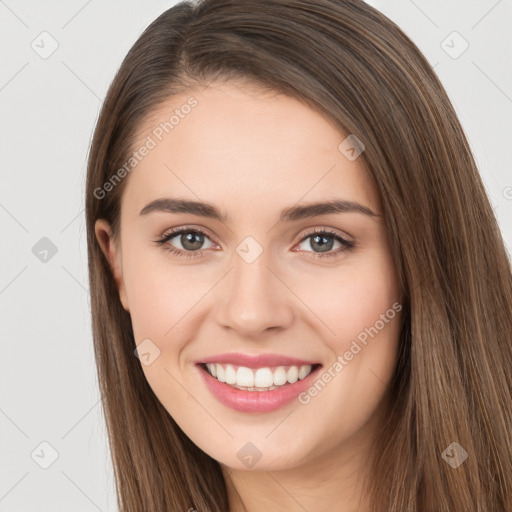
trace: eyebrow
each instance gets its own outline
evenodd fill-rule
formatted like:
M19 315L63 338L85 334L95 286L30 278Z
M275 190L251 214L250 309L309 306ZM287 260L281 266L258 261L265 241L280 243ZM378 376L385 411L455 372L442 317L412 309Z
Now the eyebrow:
M352 201L342 200L334 200L326 202L320 202L310 203L303 205L296 205L283 209L280 214L279 222L286 222L299 220L329 214L351 212L360 213L372 217L382 217L368 207ZM152 212L186 213L214 219L224 222L230 222L229 216L211 204L199 201L187 200L175 198L160 198L150 202L141 210L140 215L146 215Z

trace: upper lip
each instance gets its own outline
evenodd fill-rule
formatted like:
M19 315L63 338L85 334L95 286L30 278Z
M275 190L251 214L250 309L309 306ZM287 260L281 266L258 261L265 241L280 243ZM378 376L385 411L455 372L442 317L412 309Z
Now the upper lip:
M197 362L198 364L219 363L229 364L251 368L273 367L282 366L298 366L320 364L318 363L277 354L270 354L250 355L239 353L225 353L212 356L201 360Z

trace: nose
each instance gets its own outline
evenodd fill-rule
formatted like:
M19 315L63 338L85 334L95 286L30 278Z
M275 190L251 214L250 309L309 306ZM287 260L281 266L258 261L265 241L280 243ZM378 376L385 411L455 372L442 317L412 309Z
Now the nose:
M236 254L234 258L234 267L226 278L219 295L220 296L217 309L217 319L222 328L236 330L238 337L253 338L259 338L267 332L285 329L291 325L295 316L294 311L293 294L273 268L264 252L254 261L250 264Z

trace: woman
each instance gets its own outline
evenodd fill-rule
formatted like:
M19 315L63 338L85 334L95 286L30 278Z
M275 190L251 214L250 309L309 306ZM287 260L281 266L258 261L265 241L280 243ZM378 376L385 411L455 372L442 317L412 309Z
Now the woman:
M211 0L180 3L164 13L144 31L124 60L110 88L97 125L89 157L86 203L93 334L101 389L115 471L119 505L122 512L295 510L390 511L512 510L512 345L512 274L504 244L467 141L451 103L428 62L395 24L360 0Z

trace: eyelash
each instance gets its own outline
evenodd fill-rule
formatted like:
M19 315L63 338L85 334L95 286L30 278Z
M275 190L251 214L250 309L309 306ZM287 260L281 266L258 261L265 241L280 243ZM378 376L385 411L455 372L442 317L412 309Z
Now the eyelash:
M210 238L207 233L198 228L191 228L183 227L169 232L163 235L161 239L154 241L157 245L162 247L162 249L171 253L181 258L186 258L188 259L200 256L203 250L189 251L184 251L171 246L164 245L170 240L178 235L185 233L190 234L190 233L203 235L208 238ZM333 238L341 243L344 246L335 251L323 253L313 253L317 256L307 256L314 259L321 258L332 257L344 252L347 252L351 250L355 247L355 243L344 238L333 231L326 229L316 229L304 234L299 243L315 235L327 235L327 238Z

